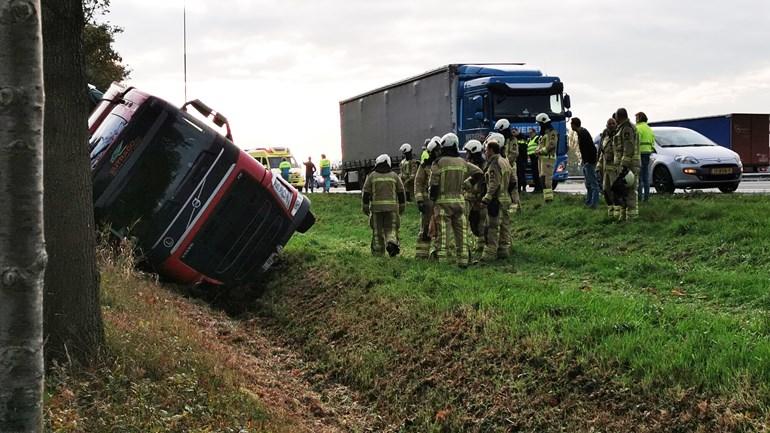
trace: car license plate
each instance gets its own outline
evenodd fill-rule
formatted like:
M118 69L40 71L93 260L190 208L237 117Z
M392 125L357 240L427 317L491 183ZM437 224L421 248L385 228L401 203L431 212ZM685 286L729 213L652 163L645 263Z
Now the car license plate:
M721 175L732 174L733 172L733 168L713 168L715 169L711 169L711 174L716 175Z

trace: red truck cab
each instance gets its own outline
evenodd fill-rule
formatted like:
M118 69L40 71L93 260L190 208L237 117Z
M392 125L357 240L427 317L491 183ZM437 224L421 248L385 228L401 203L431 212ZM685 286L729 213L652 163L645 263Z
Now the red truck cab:
M309 200L284 180L274 176L254 159L233 144L229 130L225 137L202 120L187 111L189 103L180 109L159 98L130 87L113 84L89 118L90 148L95 215L98 222L107 226L116 237L130 237L146 262L161 275L181 283L203 282L234 285L251 282L268 269L295 231L306 232L315 222ZM192 105L220 126L227 123L222 115L197 102Z

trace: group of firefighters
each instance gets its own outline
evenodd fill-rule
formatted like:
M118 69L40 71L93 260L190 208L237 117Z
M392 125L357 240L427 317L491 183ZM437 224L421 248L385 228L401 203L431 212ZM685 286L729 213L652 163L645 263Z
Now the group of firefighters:
M368 215L372 232L371 250L374 255L396 255L400 253L399 238L400 216L404 211L408 199L415 200L422 217L416 247L416 258L451 259L462 267L479 262L490 262L510 255L511 240L510 229L511 213L520 211L519 182L516 165L519 154L520 136L507 119L500 119L483 143L474 139L465 143L466 159L460 157L460 144L457 135L452 132L428 139L419 161L414 159L412 145L405 143L400 147L403 157L400 166L400 176L393 172L390 157L385 153L376 159L374 171L366 178L362 193L363 212ZM558 142L558 135L546 113L541 113L535 117L541 132L530 141L539 160L539 169L544 201L548 203L554 200L551 180Z
M401 147L400 177L392 170L390 157L385 153L377 158L375 169L366 179L362 195L363 212L368 215L372 232L371 250L374 255L396 255L400 253L399 239L400 215L404 212L407 201L415 200L422 219L416 245L416 258L451 259L463 268L471 263L488 262L507 257L511 249L510 215L521 210L519 192L525 190L526 174L516 172L521 149L526 150L538 163L539 167L533 167L534 179L536 190L542 189L544 203L553 202L552 176L559 137L547 113L540 113L535 117L541 131L528 137L511 126L507 119L499 119L483 143L474 139L465 142L466 159L461 158L459 138L453 132L427 139L419 161L414 158L412 146L406 142ZM644 113L637 113L637 127L629 121L627 111L621 108L612 116L601 136L600 153L602 181L610 221L624 221L638 217L637 188L644 162L639 158L651 136Z

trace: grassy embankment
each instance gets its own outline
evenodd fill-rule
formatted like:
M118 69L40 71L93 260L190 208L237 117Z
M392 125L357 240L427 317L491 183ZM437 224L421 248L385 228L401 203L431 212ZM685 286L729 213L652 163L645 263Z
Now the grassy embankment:
M318 362L320 371L364 393L383 417L383 425L397 426L403 431L551 431L563 427L570 431L753 431L768 422L770 390L770 231L767 226L770 200L761 196L699 194L656 198L642 208L639 222L606 224L603 211L588 211L581 206L582 197L557 196L556 204L542 208L536 198L526 200L524 213L514 218L514 256L495 265L462 270L450 265L416 261L412 258L418 213L412 205L402 221L402 258L371 258L368 249L370 233L356 195L311 195L318 222L309 234L292 238L285 258L253 311L275 319L275 329Z
M106 253L103 249L100 259L102 278L102 298L107 344L99 361L89 369L71 365L56 367L46 379L46 431L80 433L130 432L292 432L290 425L267 415L261 403L243 387L249 380L231 365L230 353L224 352L194 324L179 313L188 304L146 276L142 277L133 270L131 261Z

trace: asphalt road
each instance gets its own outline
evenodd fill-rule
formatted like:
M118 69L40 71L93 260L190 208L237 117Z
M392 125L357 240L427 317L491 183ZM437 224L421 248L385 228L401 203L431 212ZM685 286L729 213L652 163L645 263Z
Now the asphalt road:
M739 186L737 193L758 194L766 194L770 193L770 179L744 179ZM565 183L561 183L556 187L556 192L560 193L581 194L585 194L585 188L582 180L570 180ZM330 189L332 193L346 193L344 186L342 187L334 188ZM717 188L697 190L712 193L721 193ZM677 189L675 193L686 193L696 191L696 190L690 190L686 191L682 189ZM353 191L349 193L360 193L360 191ZM654 188L651 188L651 193L655 193ZM315 191L320 192L317 188Z
M737 193L761 194L770 193L770 180L748 180L744 179L740 184ZM556 191L574 194L578 194L585 193L585 187L582 180L570 180L565 183L558 184ZM713 193L720 193L719 189L715 188L708 188L710 189L690 190L677 189L675 193L686 193L695 191L699 191ZM651 187L651 193L655 193L655 189Z

